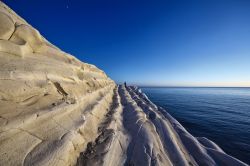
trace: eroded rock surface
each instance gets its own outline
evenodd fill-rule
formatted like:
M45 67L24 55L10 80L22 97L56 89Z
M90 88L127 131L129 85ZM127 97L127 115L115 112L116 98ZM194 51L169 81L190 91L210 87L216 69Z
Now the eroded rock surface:
M165 166L172 165L184 166L189 165L230 165L234 166L246 164L226 154L213 142L205 138L195 138L190 134L172 117L164 110L155 105L136 87L117 86L105 73L94 66L80 61L49 43L39 32L32 27L0 1L0 165L7 166L25 165L44 166L49 165L53 166L72 165L103 165L108 166L127 165L136 166L159 165Z
M86 147L88 142L96 138L98 124L102 121L103 117L106 113L112 100L115 85L113 81L107 77L105 73L94 66L86 63L82 63L74 57L64 52L47 42L40 34L40 33L18 16L4 4L0 1L0 165L71 165L75 164L79 155Z
M116 103L114 107L108 112L108 116L104 119L105 125L100 125L102 127L98 137L93 141L88 144L87 150L80 154L77 165L103 165L108 166L112 165L145 166L143 165L180 166L191 166L189 165L211 166L222 165L233 166L248 165L228 155L213 142L205 138L195 138L184 129L178 121L177 121L163 109L155 105L149 100L145 94L140 91L137 87L132 87L118 86L114 94L113 103Z

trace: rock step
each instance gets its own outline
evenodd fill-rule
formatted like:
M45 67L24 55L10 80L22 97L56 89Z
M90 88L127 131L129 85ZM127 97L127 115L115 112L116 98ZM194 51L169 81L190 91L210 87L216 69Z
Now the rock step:
M67 164L76 162L76 158L82 149L84 149L86 145L98 132L97 126L101 121L104 118L105 112L108 108L112 100L114 85L109 87L106 87L83 98L83 103L76 105L62 106L57 109L59 110L51 110L37 117L26 120L21 124L19 120L8 126L5 130L0 133L0 146L4 148L0 148L0 154L5 155L5 160L0 160L0 166L5 164L10 165L16 164L25 165L33 164L38 165L59 165L62 163ZM13 148L12 146L16 140L8 139L17 136L18 134L18 139L21 143ZM15 152L6 150L11 149L17 152L23 152L14 158ZM60 158L64 158L63 162ZM84 133L84 136L81 134Z

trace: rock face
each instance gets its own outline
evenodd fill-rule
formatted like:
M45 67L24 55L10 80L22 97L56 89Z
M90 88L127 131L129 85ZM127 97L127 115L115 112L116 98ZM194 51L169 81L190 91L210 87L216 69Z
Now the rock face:
M114 82L106 76L104 72L92 65L81 62L74 57L65 53L49 43L40 35L41 34L18 16L4 4L0 2L0 166L15 165L68 165L76 163L78 155L83 151L89 141L95 139L97 132L97 126L109 108L115 86Z
M136 87L117 86L104 72L92 65L81 62L74 57L58 49L43 38L38 31L33 28L4 4L0 1L0 165L8 166L17 165L33 165L40 166L51 165L55 166L70 165L104 165L108 166L125 165L137 165L141 166L150 165L227 165L247 165L242 162L226 154L213 142L205 138L196 138L191 135L173 118L164 110L155 105Z

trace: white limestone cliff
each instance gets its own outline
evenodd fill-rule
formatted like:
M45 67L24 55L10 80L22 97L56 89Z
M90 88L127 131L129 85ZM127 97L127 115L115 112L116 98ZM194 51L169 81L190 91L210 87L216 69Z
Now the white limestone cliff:
M164 110L155 105L136 87L117 86L105 73L93 65L82 62L49 43L40 33L21 18L3 3L0 1L0 165L6 166L27 165L44 166L49 165L53 166L72 165L104 165L108 166L129 165L143 166L150 165L203 165L247 165L242 162L228 155L213 142L205 138L195 138L190 134L172 117Z

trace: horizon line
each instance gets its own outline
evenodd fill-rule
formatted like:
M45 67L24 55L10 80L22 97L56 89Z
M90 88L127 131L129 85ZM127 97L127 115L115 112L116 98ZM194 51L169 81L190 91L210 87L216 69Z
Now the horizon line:
M191 86L185 85L187 86L182 85L184 86L181 85L177 86L179 85L174 86L176 85L147 85L133 84L127 83L128 86L135 86L145 88L143 87L148 88L152 88L150 87L155 88L250 88L250 86L193 86L189 85ZM121 85L125 84L123 83L117 83L115 84Z
M182 88L191 87L203 88L201 87L208 88L250 88L250 82L248 83L249 82L242 84L229 84L231 83L227 84L198 84L194 85L196 84L191 85L193 84L178 84L174 85L174 84L144 84L139 83L127 82L127 85L142 87L163 87L161 88L168 87L178 87ZM124 82L119 82L121 81L117 82L115 80L116 84L122 85L120 84L124 84Z
M155 88L250 88L250 86L165 86L149 85L134 85L139 87L152 88L150 87Z

